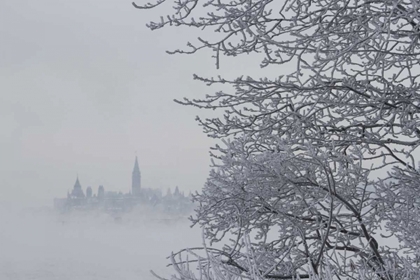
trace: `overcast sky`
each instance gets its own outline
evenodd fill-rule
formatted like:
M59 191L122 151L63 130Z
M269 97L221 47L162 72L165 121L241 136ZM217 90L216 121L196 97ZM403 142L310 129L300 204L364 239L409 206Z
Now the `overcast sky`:
M194 120L197 110L175 104L172 99L187 96L198 96L211 89L191 79L193 73L208 75L216 73L212 59L205 54L193 57L167 55L164 50L185 45L187 33L176 29L152 32L145 27L145 23L159 15L159 11L145 12L134 9L130 1L114 0L95 1L91 0L75 1L47 0L2 1L0 12L0 126L0 199L2 203L34 202L51 203L53 198L64 196L72 188L78 173L82 187L92 186L95 193L100 183L108 190L130 191L131 176L136 150L138 155L143 187L164 188L179 186L181 190L187 191L201 188L209 171L208 147L213 143L201 131Z
M165 189L177 186L186 192L201 189L209 171L209 160L208 149L215 141L206 137L194 120L196 115L204 113L194 108L181 106L173 102L174 98L191 97L201 97L216 90L192 79L193 72L203 76L223 75L229 77L252 73L251 69L259 71L257 58L222 60L221 70L216 70L210 52L191 56L166 54L165 50L184 47L187 41L195 38L194 30L173 28L151 32L144 24L169 12L171 5L150 11L136 10L129 0L88 0L64 1L60 0L16 1L2 2L0 13L0 126L0 201L4 203L25 202L50 203L54 197L62 197L72 188L78 173L82 187L92 186L95 193L99 185L104 185L105 189L128 192L131 186L131 175L136 151L138 156L142 177L142 186Z

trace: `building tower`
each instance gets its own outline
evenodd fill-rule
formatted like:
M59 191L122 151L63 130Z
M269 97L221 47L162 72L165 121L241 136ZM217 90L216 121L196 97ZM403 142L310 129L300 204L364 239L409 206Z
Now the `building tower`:
M136 155L135 162L135 163L132 174L132 195L134 196L138 196L140 195L141 181L141 176L139 167L138 162L137 156Z
M77 177L75 184L72 191L71 196L75 198L84 198L85 196L82 189L81 185L79 181L79 178Z
M98 191L97 196L99 200L103 200L105 195L105 193L104 188L101 184L98 189Z
M86 190L86 197L88 198L92 198L92 189L89 185Z

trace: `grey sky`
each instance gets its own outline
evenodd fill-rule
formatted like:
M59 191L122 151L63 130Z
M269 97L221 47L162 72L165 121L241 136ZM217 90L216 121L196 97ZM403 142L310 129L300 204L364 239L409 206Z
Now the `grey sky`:
M173 28L152 32L145 27L146 23L167 13L170 6L150 11L141 11L132 7L131 1L112 0L96 1L92 0L74 1L41 0L36 1L23 0L3 2L0 11L0 126L0 201L10 203L27 200L49 203L53 197L64 196L72 187L78 172L83 187L92 186L95 193L98 185L103 184L107 190L129 191L131 175L136 150L139 158L143 186L158 188L178 187L186 192L201 188L209 171L208 149L214 142L206 137L194 120L195 115L204 113L193 108L180 106L173 102L173 98L192 97L201 97L216 90L192 79L193 72L203 76L223 75L227 77L235 77L239 75L260 73L257 58L235 59L222 58L221 70L216 70L210 52L202 53L192 56L166 54L165 50L184 47L187 41L194 39L191 29ZM279 73L264 69L264 75Z
M175 104L172 99L187 96L192 96L209 89L191 79L192 73L196 72L205 75L215 72L212 60L204 55L200 57L170 56L164 52L168 47L184 45L183 35L174 29L161 32L150 32L144 24L157 15L140 11L133 8L130 1L107 0L103 1L58 1L54 0L25 1L6 1L0 10L0 126L0 201L11 203L28 200L49 203L53 197L65 196L68 189L72 188L77 172L84 188L90 184L96 191L98 184L103 184L107 190L129 191L135 151L139 157L143 187L165 188L178 186L187 192L201 187L209 171L208 147L213 143L201 131L194 120L197 110Z

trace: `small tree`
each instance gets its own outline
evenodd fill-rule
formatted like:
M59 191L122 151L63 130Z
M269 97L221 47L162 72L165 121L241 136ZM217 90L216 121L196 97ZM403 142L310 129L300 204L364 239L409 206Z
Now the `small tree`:
M205 1L200 9L198 0L176 0L174 4L174 13L148 25L153 30L171 25L195 27L216 40L199 38L197 46L189 43L187 50L176 50L171 53L194 53L205 48L214 50L217 68L221 57L255 53L262 56L261 67L270 67L274 73L277 67L291 68L290 74L273 79L242 76L234 80L194 77L208 84L231 84L233 92L220 91L201 99L177 101L182 104L209 109L225 109L224 116L198 120L208 136L224 139L225 146L214 147L214 168L201 194L193 197L199 204L193 223L203 226L206 239L212 242L225 240L229 234L232 242L225 245L222 250L207 249L207 257L197 257L200 269L218 266L218 273L207 273L205 279L232 279L236 277L283 279L325 277L327 271L330 279L419 279L420 235L419 201L420 176L416 160L416 151L420 141L419 119L420 107L419 76L420 44L420 5L418 1L386 0L377 1L343 0L291 0L277 1L269 0ZM173 258L181 279L194 279L190 269L182 270ZM154 4L133 5L137 8L150 9L170 1L160 0ZM394 247L387 241L378 241L395 236Z

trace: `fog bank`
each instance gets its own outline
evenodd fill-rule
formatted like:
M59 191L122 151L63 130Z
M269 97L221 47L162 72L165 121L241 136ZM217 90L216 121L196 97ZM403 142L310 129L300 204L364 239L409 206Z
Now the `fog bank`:
M167 276L172 272L170 268L164 268L169 261L165 258L173 251L190 246L196 246L201 244L201 236L199 228L189 229L190 223L185 219L175 220L148 213L135 212L117 219L108 214L100 213L60 215L48 208L37 208L9 211L3 207L0 211L0 221L1 225L0 238L0 279L21 280L48 280L52 279L69 280L93 280L122 279L126 280L139 279L156 279L149 273L151 269L163 276Z

